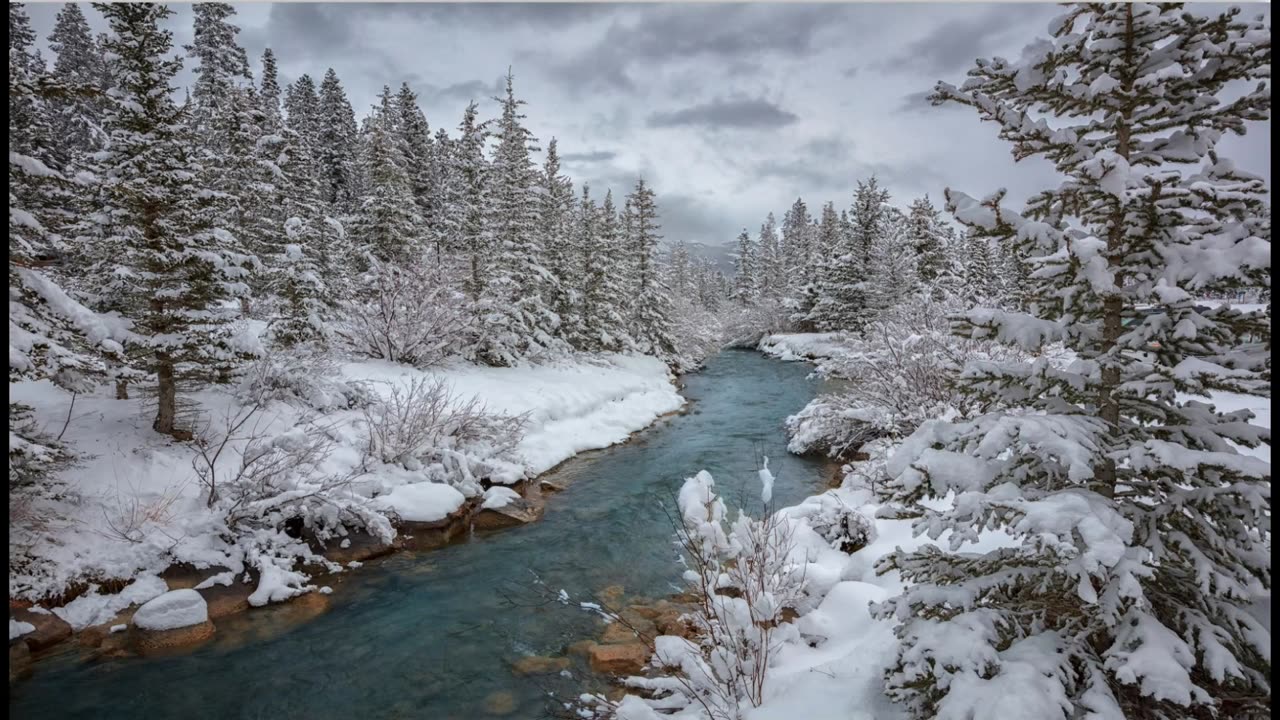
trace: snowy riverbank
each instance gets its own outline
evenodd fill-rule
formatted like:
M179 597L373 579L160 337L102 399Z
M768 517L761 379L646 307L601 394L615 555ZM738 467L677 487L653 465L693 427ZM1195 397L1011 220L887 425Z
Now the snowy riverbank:
M282 600L310 589L290 558L272 544L272 563L252 562L253 556L268 547L260 536L229 531L224 513L207 508L207 492L194 467L200 463L192 443L176 443L150 430L146 399L116 400L108 388L74 398L46 383L11 384L11 400L32 405L36 423L56 435L67 421L63 440L80 455L80 463L64 475L69 497L55 505L41 542L30 547L9 574L10 599L38 601L89 586L87 593L52 611L76 629L107 622L122 608L148 600L167 588L157 575L176 562L200 568L229 568L224 585L241 576L256 583L263 602ZM627 355L605 355L513 368L493 368L459 365L429 372L375 361L342 365L335 380L338 385L356 383L385 398L395 388L425 381L444 380L458 403L474 399L486 412L524 417L524 430L514 451L492 461L491 483L513 483L532 478L577 453L617 443L684 404L665 365L654 358ZM318 465L326 477L353 475L341 501L365 514L366 527L395 532L387 518L393 509L401 519L431 521L448 515L476 490L433 483L440 469L368 459L365 417L358 409L338 409L317 413L313 408L277 401L266 406L240 433L256 440L230 442L218 468L236 468L248 446L296 442L300 425L320 417L330 450ZM193 394L199 426L216 430L243 408L243 401L229 385ZM494 507L513 494L490 491L479 501ZM132 581L123 593L98 594L104 580L114 588ZM253 567L279 567L277 572L246 572ZM299 542L298 557L306 557L307 549ZM311 405L327 404L319 397Z

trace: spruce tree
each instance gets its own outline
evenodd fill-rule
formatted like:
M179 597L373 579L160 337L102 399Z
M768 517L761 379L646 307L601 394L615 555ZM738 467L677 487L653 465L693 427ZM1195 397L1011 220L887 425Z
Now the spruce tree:
M279 84L278 71L275 57L273 52L270 48L266 48L261 57L262 75L258 93L264 118L262 125L263 133L272 134L280 132L283 127L283 118L281 110L281 89Z
M55 146L58 161L64 165L79 155L97 150L105 140L101 125L105 101L102 75L105 59L78 4L68 2L58 13L54 29L48 39L50 48L57 56L51 73L63 90L52 99L49 110L54 114L51 122L59 140Z
M785 294L788 286L788 273L773 214L769 213L759 231L757 244L758 260L758 292L759 296L772 302L779 302Z
M363 174L369 179L368 192L361 197L352 234L358 248L357 257L369 253L382 263L403 264L421 259L424 251L420 236L422 228L415 216L415 205L402 143L398 140L396 129L398 113L389 87L384 87L371 118L365 152Z
M781 242L784 253L786 283L789 288L800 288L816 280L814 273L818 256L812 243L814 239L809 230L810 218L806 204L798 197L791 207L784 215Z
M663 358L671 358L676 350L670 334L671 318L670 291L659 272L657 252L660 240L656 197L641 177L627 201L631 211L630 233L627 238L628 254L632 273L631 337L641 352Z
M335 71L331 67L326 73L320 86L317 109L313 154L320 174L322 197L326 202L347 208L353 206L359 196L358 160L357 153L358 130L353 109Z
M899 569L908 588L880 611L897 618L902 650L888 676L889 692L919 717L1095 718L1269 718L1270 631L1252 606L1270 587L1270 464L1241 450L1271 441L1248 410L1218 410L1212 393L1222 391L1269 397L1269 321L1264 315L1196 304L1196 297L1262 282L1271 269L1265 181L1237 170L1216 148L1221 137L1269 117L1270 29L1262 20L1242 21L1235 8L1206 18L1174 5L1073 5L1018 62L980 59L961 88L939 83L933 102L958 102L997 124L1018 158L1045 157L1063 177L1059 185L1034 195L1021 213L949 190L946 205L961 224L1015 240L1033 266L1036 285L1026 313L972 310L960 327L968 335L1016 343L1030 352L1060 342L1076 356L1069 364L986 363L966 369L961 388L991 410L972 418L924 424L889 462L893 493L902 502L949 498L945 503L920 505L917 531L951 538L951 553L930 545L889 555L880 570ZM985 530L1007 532L1014 542L993 550L970 547Z
M908 241L912 244L918 262L918 279L934 300L941 300L950 293L950 288L946 287L948 272L948 259L946 251L950 228L945 223L927 195L912 201L908 211L905 229Z
M589 188L585 183L574 217L574 244L581 267L582 290L576 313L577 320L572 341L575 347L590 352L626 350L630 342L624 310L627 300L626 278L620 263L625 249L618 216L611 192L607 192L602 205L598 208L590 196Z
M98 276L114 282L125 315L134 321L135 342L128 348L133 360L157 378L157 413L152 427L159 433L182 435L177 416L178 380L206 378L214 369L226 367L240 356L229 337L224 300L244 292L244 257L234 252L227 231L214 226L200 199L209 195L197 182L204 174L193 156L195 143L184 111L173 104L171 83L182 62L172 56L172 33L160 24L173 13L163 5L145 3L95 4L113 31L105 49L113 58L117 84L106 120L110 141L96 159L95 173L101 180L109 236L104 237Z
M740 306L751 306L756 303L760 284L758 270L759 261L757 247L749 232L744 228L737 238L737 248L733 258L735 273L733 283L732 297Z
M199 137L219 151L225 148L220 142L225 142L225 116L231 112L228 106L236 89L243 87L251 81L251 73L246 52L238 43L239 28L228 21L237 13L230 4L213 2L194 3L194 30L193 43L185 48L190 56L198 61L194 70L196 79L191 90L191 121Z
M572 183L562 172L555 138L548 143L546 155L538 183L539 210L538 215L538 238L544 251L545 263L550 278L545 287L547 305L558 317L561 325L560 336L566 339L576 334L571 328L581 321L575 315L575 309L583 291L584 279L580 262L582 253L575 243L576 238L571 228L571 219L574 203Z
M314 81L309 75L304 74L286 88L284 105L286 114L286 124L314 154L319 141L320 115L320 102Z
M921 260L918 254L918 247L907 223L899 212L895 211L889 216L885 231L878 234L873 238L868 265L868 280L865 294L868 310L877 313L883 313L920 295L921 285L919 277Z
M479 354L485 362L496 365L510 365L555 345L559 319L545 301L556 281L545 265L544 252L538 233L538 174L530 156L537 142L521 122L526 117L519 111L524 102L515 98L512 74L507 74L505 95L494 99L502 104L502 114L495 124L494 136L497 141L489 174L490 181L487 211L487 223L497 255L485 287L488 311L483 320L483 341Z

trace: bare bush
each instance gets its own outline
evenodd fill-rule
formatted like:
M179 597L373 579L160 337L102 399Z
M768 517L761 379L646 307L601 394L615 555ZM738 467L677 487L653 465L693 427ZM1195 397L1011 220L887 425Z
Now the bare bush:
M366 383L341 378L333 356L322 348L304 345L296 345L288 348L273 348L247 366L241 378L238 396L247 403L264 405L274 400L324 411L365 407L375 399Z
M146 497L135 484L129 483L128 491L122 491L118 477L114 492L104 499L102 511L105 530L99 532L106 537L131 543L139 543L145 541L148 528L166 528L174 518L173 507L181 497L185 484L177 482L166 487L157 495Z
M490 458L510 459L522 436L525 424L525 417L488 413L476 398L462 399L454 395L444 380L414 376L405 386L392 385L386 400L364 409L369 456L414 470L425 464L453 462L461 481L470 482Z
M344 316L336 331L355 353L364 357L400 362L420 368L430 367L459 354L467 338L469 325L463 296L442 276L419 265L386 264L375 261L372 269L361 277L362 291L352 300L343 304Z

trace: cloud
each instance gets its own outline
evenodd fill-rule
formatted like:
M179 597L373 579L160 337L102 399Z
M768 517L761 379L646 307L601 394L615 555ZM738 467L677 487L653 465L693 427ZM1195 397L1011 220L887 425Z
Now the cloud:
M933 74L953 75L971 66L977 57L998 54L998 45L1009 36L1028 39L1033 35L1027 31L1028 26L1036 25L1037 34L1042 34L1044 24L1052 17L1063 11L1057 5L1008 3L980 10L970 5L964 15L934 27L922 37L908 44L901 52L880 65L881 70L905 67Z
M614 159L618 154L613 151L590 151L588 152L577 152L565 153L560 156L563 162L584 163L589 163L606 162Z
M710 102L669 112L653 113L647 120L647 126L658 128L685 126L706 126L716 128L755 129L768 129L786 126L798 121L798 116L765 99L717 99Z

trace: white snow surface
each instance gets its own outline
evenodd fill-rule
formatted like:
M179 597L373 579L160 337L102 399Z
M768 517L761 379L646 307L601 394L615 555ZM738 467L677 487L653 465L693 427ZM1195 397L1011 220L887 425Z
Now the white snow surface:
M77 628L104 623L125 607L150 600L168 589L157 575L173 562L187 562L198 568L222 567L241 579L252 568L263 578L255 602L278 602L304 591L306 576L272 553L259 552L261 538L228 543L224 517L206 506L207 493L193 472L194 447L154 433L144 391L134 387L131 400L117 400L110 386L74 398L47 381L10 383L10 400L31 406L36 424L57 434L72 411L63 439L79 456L77 465L64 473L64 482L80 496L57 507L57 528L29 550L31 562L10 568L10 596L37 600L59 594L74 582L110 579L137 580L122 593L105 595L93 590L55 612ZM517 448L518 464L494 459L502 474L490 480L512 482L541 473L580 452L617 443L683 405L667 366L659 360L639 355L608 354L572 357L545 364L498 369L458 364L426 371L376 360L339 365L337 381L360 381L385 398L389 382L403 386L415 378L444 380L460 403L474 398L490 412L524 415L525 433ZM394 509L406 520L441 519L474 490L430 483L429 471L376 462L350 486L353 498L371 510ZM320 416L336 446L318 470L338 477L358 466L367 441L362 413L321 397L315 406L335 407ZM242 405L229 386L211 386L183 397L193 403L215 433ZM302 418L312 409L274 401L255 423L255 430L274 442L291 441ZM246 446L233 442L218 463L222 473L229 474ZM298 544L297 556L305 556L305 546ZM249 325L246 336L261 330Z
M456 510L465 502L465 498L461 492L447 484L430 482L404 485L398 487L378 499L380 505L396 512L403 520L415 522L434 522L443 519Z
M133 616L133 624L142 630L157 631L171 630L201 624L208 620L208 609L205 599L194 589L180 589L167 592L143 604Z
M9 630L10 634L9 639L11 641L21 636L35 631L35 626L26 622L10 619L9 624Z

